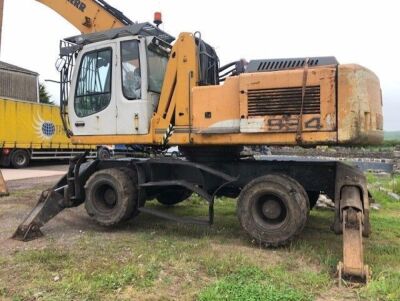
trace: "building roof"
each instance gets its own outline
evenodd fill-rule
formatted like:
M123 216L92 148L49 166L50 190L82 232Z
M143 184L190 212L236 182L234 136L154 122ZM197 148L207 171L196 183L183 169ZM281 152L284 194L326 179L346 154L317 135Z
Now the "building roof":
M40 75L36 72L25 69L8 63L1 61L0 62L0 70L5 70L10 71L27 74L30 75L37 76Z

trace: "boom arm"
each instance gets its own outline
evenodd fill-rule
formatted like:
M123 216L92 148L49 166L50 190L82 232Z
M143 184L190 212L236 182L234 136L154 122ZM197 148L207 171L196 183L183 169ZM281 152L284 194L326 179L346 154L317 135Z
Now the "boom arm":
M83 33L89 33L107 30L133 24L134 22L127 18L123 13L111 6L103 0L35 0L47 6L59 14Z

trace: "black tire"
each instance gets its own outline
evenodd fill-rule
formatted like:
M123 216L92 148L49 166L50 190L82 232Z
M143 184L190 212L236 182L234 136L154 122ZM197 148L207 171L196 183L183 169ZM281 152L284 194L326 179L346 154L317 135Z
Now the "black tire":
M105 226L114 226L131 217L135 209L137 197L137 192L136 185L133 184L129 174L123 170L114 168L96 171L88 180L85 186L85 191L86 195L85 206L87 212L98 224Z
M180 187L176 188L168 188L164 189L158 194L156 198L158 202L164 205L168 206L172 206L181 202L189 198L192 194L192 192L184 188Z
M111 158L111 154L109 150L108 149L104 147L100 147L97 151L97 158L100 160L107 160Z
M179 157L179 153L177 152L172 152L171 155L172 158L178 158Z
M30 157L28 151L20 149L12 152L10 160L11 166L18 169L27 167L29 165L30 161Z
M138 209L138 201L140 206L144 206L145 201L145 197L140 200L139 201L138 194L138 179L136 170L127 167L123 167L119 169L129 176L129 177L133 187L134 193L134 200L133 198L134 206L133 210L131 214L132 215L126 216L126 220L132 219L133 217L137 216L140 212Z
M287 244L302 231L308 219L309 207L308 199L303 187L296 180L284 175L267 175L255 179L245 186L239 197L237 212L240 223L244 230L253 238L258 242L266 245L275 247Z
M303 186L296 180L286 175L280 174L278 175L281 177L283 177L292 183L292 185L294 185L296 186L298 191L303 195L306 200L308 212L307 211L308 216L311 209L309 196Z

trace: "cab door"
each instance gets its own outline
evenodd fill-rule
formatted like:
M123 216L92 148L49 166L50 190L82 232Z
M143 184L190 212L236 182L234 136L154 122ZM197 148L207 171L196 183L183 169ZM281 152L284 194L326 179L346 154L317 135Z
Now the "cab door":
M134 134L143 135L149 133L150 121L154 110L152 101L148 99L147 76L146 39L135 38L131 38L120 39L118 44L119 50L119 59L117 71L118 75L117 86L117 135L123 135Z
M116 42L106 42L99 45L88 46L78 55L77 62L78 69L74 73L68 104L68 111L73 134L77 136L104 135L115 135L117 131L116 128L116 117L117 113L116 108L115 77L115 66Z

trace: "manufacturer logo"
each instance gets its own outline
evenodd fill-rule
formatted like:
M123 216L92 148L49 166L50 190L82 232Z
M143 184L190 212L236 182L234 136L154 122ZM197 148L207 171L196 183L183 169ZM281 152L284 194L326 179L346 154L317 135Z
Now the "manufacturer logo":
M78 9L83 12L84 12L86 8L86 4L83 1L79 0L66 0Z
M34 122L34 126L37 136L41 138L42 141L47 141L51 139L56 133L56 127L53 122L49 121L46 121L41 118L39 114L35 118Z

